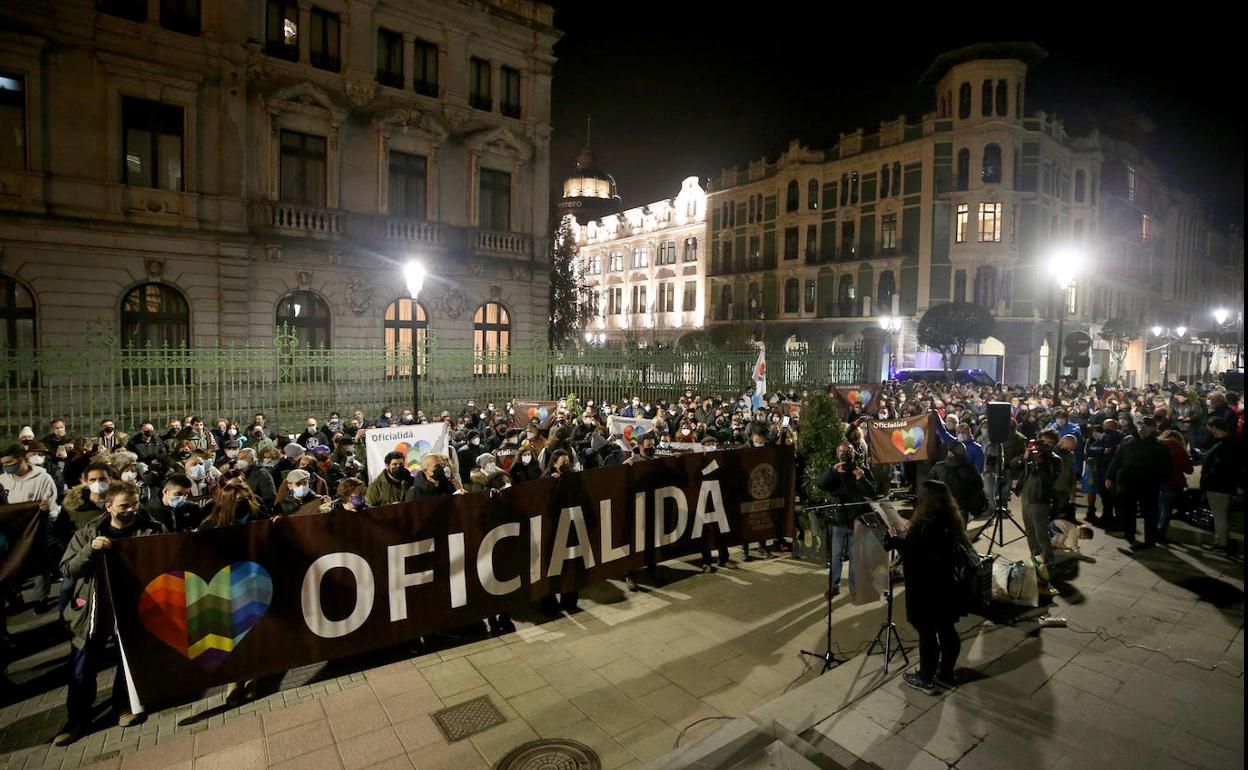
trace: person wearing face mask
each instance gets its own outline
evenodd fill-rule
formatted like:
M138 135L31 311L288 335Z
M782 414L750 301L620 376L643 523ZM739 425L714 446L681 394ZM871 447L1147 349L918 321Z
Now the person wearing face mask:
M27 450L25 455L29 465L44 469L52 479L56 487L57 495L55 499L59 502L63 500L65 489L61 468L63 463L49 453L48 448L40 442L35 442Z
M642 436L635 451L623 464L632 465L654 459L657 453L656 437L650 432Z
M572 457L570 453L565 449L558 449L552 453L549 466L543 474L542 478L558 478L569 473L573 472Z
M38 502L40 511L47 515L48 523L45 529L44 549L50 554L61 543L68 517L62 517L61 508L58 504L56 486L51 476L42 468L27 462L25 449L19 445L12 445L0 453L0 485L5 490L9 504ZM50 564L55 564L55 556L44 562L49 567L41 567L35 578L35 589L33 601L38 612L49 608L45 604L51 590ZM58 519L65 519L58 527Z
M1069 413L1064 409L1057 409L1054 413L1054 420L1047 428L1058 431L1060 437L1073 436L1076 442L1074 452L1075 472L1078 476L1082 475L1084 456L1084 433L1079 423L1070 419Z
M521 446L509 471L512 478L513 483L521 483L539 478L542 472L537 459L537 455L532 446L525 441Z
M308 469L325 481L325 494L332 497L336 495L338 485L347 475L344 469L332 459L330 447L324 445L315 447L311 451L311 465Z
M406 408L402 410L399 421L399 425L411 425L416 423L416 420L411 409ZM444 422L449 420L449 413L443 413Z
M411 482L411 475L405 465L406 455L398 450L387 454L384 459L385 468L368 486L365 499L367 507L376 507L403 502Z
M96 443L108 450L116 448L124 447L128 439L128 434L118 431L115 427L114 421L110 419L103 419L100 424L100 433L95 439Z
M278 512L285 514L293 514L297 512L305 512L303 507L315 504L315 507L309 507L306 512L313 512L319 509L320 505L331 502L331 498L326 495L318 495L312 485L313 481L312 474L303 469L295 469L286 475L284 494L279 494L278 507Z
M434 496L455 494L458 490L458 486L455 481L447 458L439 455L428 454L421 459L421 473L414 475L411 485L404 497L404 502L412 502Z
M237 457L234 461L234 469L242 473L249 488L253 490L266 509L270 509L275 505L276 490L272 475L259 463L255 449L248 447L238 451Z
M47 446L50 452L54 453L62 446L73 443L67 433L65 422L58 418L51 421L48 434L43 437L39 442Z
M192 482L192 498L197 498L202 501L211 497L215 491L221 475L217 469L209 464L207 460L199 453L195 453L184 462L182 467L183 471Z
M204 509L188 504L191 493L191 480L183 474L176 473L166 478L159 495L153 494L144 508L146 514L151 520L160 524L168 531L173 532L190 531L198 526L204 515Z
M69 670L71 674L66 702L68 719L53 740L54 745L65 746L75 742L89 729L96 692L96 677L104 658L106 645L113 632L112 624L99 623L100 615L92 605L96 598L95 581L103 566L103 552L112 547L114 542L123 538L156 535L166 531L160 524L153 522L139 509L139 489L128 482L112 481L103 494L105 513L77 530L61 560L61 572L73 581L71 602L64 613L73 637ZM111 701L119 726L126 727L142 722L146 714L130 714L125 675L115 675Z
M329 438L319 429L317 420L313 418L308 418L305 429L295 440L298 444L309 450L319 445L329 445Z
M373 427L383 428L390 427L394 424L392 408L384 407L380 416L376 421Z
M367 486L363 481L353 478L346 478L339 485L336 499L330 505L321 507L322 513L339 512L356 513L366 509Z
M479 432L475 430L469 430L466 435L466 440L464 444L457 449L459 468L464 469L475 468L478 457L486 451L481 447L482 441Z
M146 463L166 453L165 447L155 433L154 426L149 422L145 422L140 427L139 432L126 443L125 448L136 455L139 461Z
M831 597L838 595L843 564L847 564L849 573L849 590L852 597L855 590L855 579L850 545L855 519L869 510L864 503L874 494L874 486L870 471L850 442L842 441L837 450L837 462L823 473L815 482L815 486L833 497L839 505L833 507L829 515L831 530L830 564L832 580Z
M115 467L105 463L92 463L83 474L83 483L68 490L64 499L63 508L68 518L71 532L79 528L100 515L103 511L104 495L110 482L118 479Z
M1057 502L1057 486L1062 468L1062 461L1055 451L1059 438L1056 431L1044 429L1036 441L1030 443L1023 456L1015 460L1015 467L1022 475L1020 496L1024 531L1031 553L1041 591L1049 591L1050 574L1049 569L1053 561L1053 551L1051 539L1048 534L1050 516Z
M471 470L466 490L471 492L482 491L487 488L488 483L493 476L504 472L498 467L496 456L490 453L483 453L477 457L475 467Z

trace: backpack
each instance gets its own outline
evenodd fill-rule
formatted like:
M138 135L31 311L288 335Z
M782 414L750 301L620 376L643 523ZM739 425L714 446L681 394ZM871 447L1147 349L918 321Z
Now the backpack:
M958 610L963 614L981 609L990 602L992 591L992 573L994 557L980 555L964 542L958 542L954 548L953 573L955 589L955 599Z

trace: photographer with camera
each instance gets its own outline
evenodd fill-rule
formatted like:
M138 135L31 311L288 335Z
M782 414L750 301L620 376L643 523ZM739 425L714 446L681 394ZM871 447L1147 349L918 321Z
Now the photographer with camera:
M440 455L428 454L423 457L421 461L422 473L413 475L411 487L407 491L403 502L411 502L438 495L451 495L461 491L453 476L449 463L446 458Z
M1055 450L1059 437L1057 430L1045 429L1038 434L1037 439L1029 442L1026 452L1014 462L1015 468L1023 472L1020 491L1024 529L1036 571L1039 588L1051 592L1049 567L1053 560L1053 547L1048 531L1051 512L1057 502L1055 498L1058 493L1058 481L1062 472L1062 461Z
M837 462L816 480L816 486L833 497L837 503L829 512L830 534L830 567L832 575L831 597L838 595L841 578L842 563L848 563L849 573L849 590L852 597L855 590L851 546L854 522L857 516L867 511L863 504L874 492L874 481L869 467L849 441L842 441L837 450Z

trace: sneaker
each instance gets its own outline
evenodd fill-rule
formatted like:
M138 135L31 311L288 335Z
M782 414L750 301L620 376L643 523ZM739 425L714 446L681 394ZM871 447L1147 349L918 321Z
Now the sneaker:
M241 705L244 699L245 691L244 693L243 683L239 682L232 682L227 685L224 702L228 706L236 706Z
M626 574L625 579L627 589L631 592L636 592L640 591L640 588L634 579L631 574Z
M902 683L906 686L910 687L930 696L935 696L940 693L931 682L924 682L916 672L907 672L902 675Z
M137 714L126 711L119 715L118 722L118 726L123 727L127 727L145 722L147 718L146 712L141 712Z
M935 686L942 689L951 690L957 688L956 678L954 674L944 675L939 675L939 674L934 677L933 682Z
M75 742L81 738L85 732L84 728L80 726L72 725L67 724L60 729L52 742L54 746L62 747L67 746Z

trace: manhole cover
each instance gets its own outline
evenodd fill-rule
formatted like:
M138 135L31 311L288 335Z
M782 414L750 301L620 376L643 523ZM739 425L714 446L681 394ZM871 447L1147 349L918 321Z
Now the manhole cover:
M448 741L453 743L505 722L505 718L492 703L487 695L435 712L430 716Z
M590 747L575 741L555 738L535 741L518 746L501 759L495 766L495 770L601 770L601 763L597 755Z

